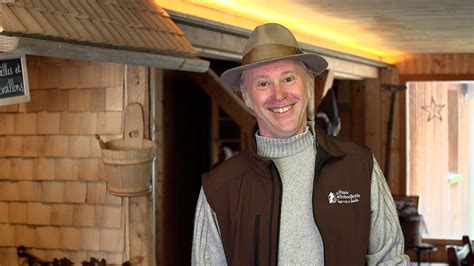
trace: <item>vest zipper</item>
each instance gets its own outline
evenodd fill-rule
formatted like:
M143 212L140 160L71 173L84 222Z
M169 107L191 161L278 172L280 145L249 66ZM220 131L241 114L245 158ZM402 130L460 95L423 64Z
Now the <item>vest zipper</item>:
M259 265L259 244L260 226L260 215L257 215L255 219L254 234L254 265L257 266Z
M282 188L280 176L273 161L272 161L269 167L272 183L272 196L270 212L270 216L269 239L269 265L271 265L272 253L272 239L273 233L272 235L273 221L274 204L275 196L275 177L277 177L277 183L278 181L280 186L279 205L278 214L277 227L277 231L276 244L277 242L275 260L278 261L279 243L280 229L281 207L283 188Z
M320 233L323 245L324 265L327 265L326 254L326 249L325 240L323 235L320 229L318 222L316 218L316 214L314 210L315 208L314 203L315 205L314 197L317 180L318 179L320 170L324 162L328 160L330 157L329 153L325 150L321 148L321 149L317 150L316 159L315 174L313 182L312 202L313 206L313 218L318 229Z

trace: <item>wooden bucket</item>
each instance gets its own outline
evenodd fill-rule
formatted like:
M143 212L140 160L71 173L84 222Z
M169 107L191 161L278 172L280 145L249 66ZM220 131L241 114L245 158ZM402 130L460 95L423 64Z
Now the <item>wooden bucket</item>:
M105 165L105 171L108 183L107 188L110 193L117 196L136 196L146 194L152 190L151 186L152 164L156 155L155 146L152 141L144 139L143 131L143 113L141 105L137 103L132 103L127 106L125 114L124 125L124 138L109 141L104 143L99 139L101 147L102 160Z

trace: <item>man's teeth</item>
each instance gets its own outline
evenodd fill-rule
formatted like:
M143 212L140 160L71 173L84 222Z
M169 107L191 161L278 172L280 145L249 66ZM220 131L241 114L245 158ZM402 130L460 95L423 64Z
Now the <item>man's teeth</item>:
M289 111L293 105L288 105L290 106L275 108L273 108L269 109L273 112L278 113L283 113Z

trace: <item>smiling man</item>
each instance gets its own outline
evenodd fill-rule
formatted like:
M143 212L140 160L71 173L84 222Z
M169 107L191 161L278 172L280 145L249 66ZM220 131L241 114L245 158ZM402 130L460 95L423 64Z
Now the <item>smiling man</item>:
M409 259L403 254L404 242L394 204L383 175L372 154L367 148L327 135L311 121L307 121L307 109L315 77L327 68L327 61L315 54L302 54L291 31L278 24L270 23L258 27L253 31L245 48L241 66L224 72L220 78L227 86L241 91L243 100L258 120L248 148L202 176L202 188L196 210L192 257L192 265L380 265L408 265Z

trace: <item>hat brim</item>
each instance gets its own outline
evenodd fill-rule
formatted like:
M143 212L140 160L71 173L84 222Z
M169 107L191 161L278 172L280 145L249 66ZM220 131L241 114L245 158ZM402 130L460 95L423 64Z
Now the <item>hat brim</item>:
M243 71L278 61L291 59L300 61L304 63L311 72L315 75L322 73L328 66L327 61L322 57L318 55L314 54L297 54L293 55L275 58L245 65L230 69L221 74L220 80L227 86L235 90L239 88L240 79Z

